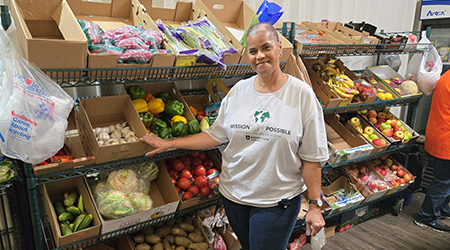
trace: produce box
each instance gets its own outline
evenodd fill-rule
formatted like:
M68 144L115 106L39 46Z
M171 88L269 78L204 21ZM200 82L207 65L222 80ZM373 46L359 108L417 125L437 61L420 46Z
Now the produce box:
M67 69L86 68L87 64L87 40L72 11L66 1L56 0L39 0L35 1L27 0L12 0L10 3L11 13L16 29L17 38L20 43L24 53L22 56L27 60L41 69L59 69L63 68Z
M192 106L197 109L201 111L205 111L205 106L203 105L210 104L209 100L208 99L205 95L187 95L182 97L184 98L184 99L188 105Z
M239 42L244 33L256 12L248 3L243 0L230 0L226 1L222 0L202 0L196 2L202 11L204 11L210 17L212 13L229 31L232 35L230 37L234 44ZM285 37L278 33L279 38L282 43L282 54L280 57L280 62L286 62L293 49L293 45ZM239 63L244 64L248 64L247 50L243 48L242 56Z
M343 168L347 171L349 175L352 182L357 188L364 197L365 198L363 202L364 203L378 199L382 197L389 191L389 187L387 183L384 183L383 187L379 184L384 182L377 174L369 169L369 162L363 162L356 165L350 165ZM369 185L371 181L375 181L374 188L370 189L363 181L366 181ZM366 180L362 180L362 176L366 176ZM366 175L361 175L364 174L363 169L365 169ZM369 177L372 172L373 176ZM380 189L379 191L378 186Z
M134 225L135 224L160 217L175 212L178 206L179 202L178 196L175 190L169 188L173 185L168 174L163 165L159 164L159 175L157 179L151 181L151 183L149 195L153 202L153 207L152 209L129 215L121 218L108 220L104 219L100 213L96 201L94 204L100 220L102 224L101 234L103 234ZM91 179L85 179L87 185L91 184L95 184L95 180ZM89 189L89 195L94 201L93 190Z
M78 0L67 0L75 15L79 20L92 22L97 24L105 31L120 28L129 25L136 27L140 24L144 28L159 31L156 25L150 17L145 12L145 8L140 4L138 0L113 0L109 2L94 2ZM174 65L175 53L159 53L153 54L151 59L148 63L140 64L121 64L117 62L117 56L114 54L100 54L87 51L88 57L88 68L131 68L154 67L170 67ZM163 42L163 49L172 49L167 43ZM136 74L143 74L142 71L136 71ZM133 73L128 73L128 75L133 75ZM94 71L93 73L98 73Z
M78 120L82 143L84 148L89 151L92 151L96 159L96 164L135 157L142 156L149 151L150 146L143 142L137 141L111 145L100 146L94 133L94 128L105 127L119 123L121 124L126 122L126 126L130 127L137 137L143 137L147 132L129 96L122 95L115 96L81 99L79 107L79 113Z
M191 20L195 21L205 16L218 30L224 37L228 43L232 45L237 51L237 53L225 53L222 58L225 64L237 64L240 60L243 48L241 44L237 41L232 39L233 37L231 34L215 16L206 9L200 1L190 2L177 1L175 9L165 8L157 8L152 6L153 0L139 0L145 6L147 14L155 21L160 19L166 24L176 27L180 26L182 22L187 22ZM176 59L175 66L190 66L196 64L197 57L193 55L188 55L178 54Z
M302 195L302 201L300 211L297 217L296 226L299 226L304 224L307 211L309 210L309 205L308 201L309 199L308 195L308 191L304 191ZM321 198L323 202L322 206L320 208L321 213L324 218L329 215L332 210L331 206L328 202L328 201L323 198L323 194L321 192Z
M328 145L328 148L330 155L328 162L329 164L333 164L342 162L342 164L346 164L347 161L358 158L363 157L369 156L374 149L374 147L364 139L362 135L357 134L353 134L343 125L339 121L339 117L335 115L330 116L325 116Z
M325 84L321 78L313 71L311 69L308 65L306 65L307 71L309 75L311 82L312 87L315 93L317 98L321 101L323 109L324 108L339 107L341 102L344 100L338 96L329 86L330 85ZM348 105L348 101L346 100L345 100L343 105L341 106L345 106Z
M242 247L235 233L233 232L229 229L229 225L225 226L224 226L217 228L216 229L216 230L223 239L227 247L227 250L241 250Z
M48 217L52 231L56 247L60 247L69 244L93 237L98 236L100 231L101 223L96 211L93 201L82 177L78 177L49 183L42 185L43 193L43 201L45 213ZM57 199L62 200L66 192L70 193L73 192L77 192L83 196L84 208L86 213L94 215L90 226L83 230L63 236L60 229L58 218L53 205Z
M331 214L343 211L352 207L358 205L364 201L364 196L359 192L347 198L340 199L336 199L333 195L340 189L344 189L350 192L358 191L355 185L351 183L349 179L345 176L342 176L328 186L322 186L322 191L325 197L323 198L331 205L332 211L329 213Z
M49 173L80 167L93 165L95 162L95 158L92 152L86 152L82 145L81 138L76 125L76 119L77 111L75 107L74 107L68 117L68 125L66 130L64 143L70 151L70 156L72 156L73 160L65 162L57 163L50 163L42 166L36 165L33 166L34 174L36 176Z
M378 203L374 203L363 206L355 209L351 209L347 211L346 211L340 215L336 226L336 230L339 232L342 232L358 224L368 220L368 219L372 218L378 214L380 209L380 202L376 202Z

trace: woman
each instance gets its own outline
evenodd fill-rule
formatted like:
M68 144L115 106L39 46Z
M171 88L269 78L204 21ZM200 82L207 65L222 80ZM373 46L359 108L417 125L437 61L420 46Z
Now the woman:
M188 137L171 140L162 140L151 133L139 139L155 147L147 155L159 153L171 148L193 149L194 150L210 148L224 143L228 143L222 155L222 169L219 188L226 213L232 228L238 237L243 249L261 249L280 250L286 248L300 209L302 193L308 188L310 207L306 216L307 234L314 235L325 225L320 209L321 166L328 158L325 127L322 110L311 88L305 83L296 78L284 74L279 67L279 57L282 51L282 46L275 29L269 23L260 23L251 27L247 34L248 58L253 69L257 72L256 76L238 82L230 91L222 102L218 117L211 127L204 132Z

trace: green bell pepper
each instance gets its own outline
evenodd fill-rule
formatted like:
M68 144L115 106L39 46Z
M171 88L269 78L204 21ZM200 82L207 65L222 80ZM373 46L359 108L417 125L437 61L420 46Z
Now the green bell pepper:
M184 111L184 104L183 104L176 100L172 100L168 102L167 102L164 109L165 113L172 117L176 115L183 115Z
M142 112L140 113L139 114L139 115L143 123L146 128L150 128L154 120L154 115L148 112Z
M145 95L145 91L142 87L135 85L136 86L131 86L129 89L129 93L130 97L132 100L139 99L144 99Z
M187 129L188 129L186 124L185 124L181 121L173 123L172 128L172 134L174 137L183 136L187 135L188 133Z
M171 128L161 128L161 130L159 132L159 137L163 139L168 139L173 137L171 132L172 132Z
M194 118L194 119L189 120L187 124L188 133L190 134L194 134L199 133L200 129L200 126L198 120Z
M151 126L151 132L158 136L160 135L160 132L162 128L167 128L167 124L163 121L159 119L158 119L154 121Z
M171 97L170 93L166 92L161 92L157 94L156 97L161 99L165 102L163 103L166 103L172 100L172 95Z

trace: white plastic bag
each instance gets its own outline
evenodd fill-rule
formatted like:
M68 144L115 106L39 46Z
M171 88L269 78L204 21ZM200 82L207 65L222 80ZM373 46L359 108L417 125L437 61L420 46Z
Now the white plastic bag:
M415 82L417 82L417 76L422 59L423 55L421 54L414 54L408 63L407 67L407 71L405 75L405 78L411 80Z
M418 87L424 94L428 96L432 94L435 87L440 78L442 70L442 63L439 54L434 46L429 52L425 52L422 58L417 77L417 83Z
M63 147L65 131L67 127L67 118L74 104L72 98L65 92L50 78L41 71L30 64L17 53L14 46L10 46L10 39L4 30L0 28L0 58L2 65L0 73L0 151L6 156L24 161L33 164L37 164L54 155L57 151Z
M322 248L326 243L325 229L323 227L316 235L311 237L311 249L314 250L318 250L322 249Z

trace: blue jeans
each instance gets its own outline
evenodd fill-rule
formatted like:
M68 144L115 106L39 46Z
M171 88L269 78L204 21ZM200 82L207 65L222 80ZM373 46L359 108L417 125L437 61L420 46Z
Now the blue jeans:
M294 227L301 205L302 195L299 195L290 200L283 200L278 205L273 207L261 208L238 204L231 201L222 196L222 202L228 219L233 230L236 234L239 240L243 250L261 250L265 249L276 250L285 250Z
M421 210L418 214L417 220L423 223L429 223L433 224L438 222L440 216L446 216L450 215L450 209L449 205L450 199L450 160L445 160L437 158L428 154L430 163L433 165L433 179L427 191L426 196L422 205Z

